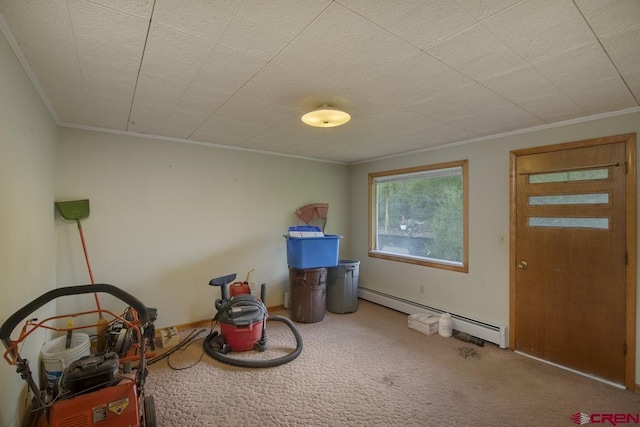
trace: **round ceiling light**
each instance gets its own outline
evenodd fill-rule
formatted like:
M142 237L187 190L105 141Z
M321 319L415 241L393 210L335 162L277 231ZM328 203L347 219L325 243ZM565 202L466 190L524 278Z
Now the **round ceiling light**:
M342 125L350 121L351 117L348 113L342 111L334 108L328 105L324 105L302 116L301 120L307 125L315 127L334 127Z

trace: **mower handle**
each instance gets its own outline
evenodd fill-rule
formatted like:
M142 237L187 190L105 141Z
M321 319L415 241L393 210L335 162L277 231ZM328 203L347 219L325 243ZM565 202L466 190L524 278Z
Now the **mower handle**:
M59 297L99 292L108 293L126 303L137 311L140 321L143 326L150 322L147 307L137 298L117 287L109 284L93 284L89 285L81 285L57 288L49 291L27 304L12 315L0 326L0 340L6 343L10 341L10 336L15 327L32 313L49 302Z

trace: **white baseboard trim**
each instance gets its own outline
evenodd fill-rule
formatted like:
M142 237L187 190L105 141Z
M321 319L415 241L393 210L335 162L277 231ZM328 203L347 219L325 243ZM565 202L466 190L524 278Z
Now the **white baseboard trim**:
M457 330L496 344L501 348L508 348L508 326L496 325L462 316L454 313L450 313L453 320L453 329ZM388 294L363 287L359 287L358 292L359 298L408 314L413 314L420 311L430 313L438 316L445 311Z

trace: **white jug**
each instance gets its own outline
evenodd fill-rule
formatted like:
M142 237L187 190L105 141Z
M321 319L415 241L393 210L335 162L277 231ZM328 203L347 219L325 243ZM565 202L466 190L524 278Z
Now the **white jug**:
M444 313L440 315L438 330L440 336L447 337L452 337L453 328L452 319L450 313Z

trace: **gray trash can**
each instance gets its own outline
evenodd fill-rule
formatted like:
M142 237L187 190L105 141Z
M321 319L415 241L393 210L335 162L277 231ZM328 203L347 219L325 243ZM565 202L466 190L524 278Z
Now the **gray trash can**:
M338 267L331 267L327 269L326 302L327 306L327 310L333 313L349 313L357 311L358 303L358 285L359 267L360 261L354 260L339 260Z

